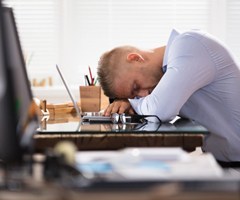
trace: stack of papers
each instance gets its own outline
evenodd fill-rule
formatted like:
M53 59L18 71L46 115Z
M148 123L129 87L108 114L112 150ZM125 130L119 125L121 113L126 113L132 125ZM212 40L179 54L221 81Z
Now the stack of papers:
M88 176L102 176L109 177L118 175L128 180L174 180L178 179L185 180L198 180L215 178L219 178L222 176L223 172L220 166L216 162L214 158L211 154L204 154L196 156L193 156L179 148L168 148L164 147L162 148L127 148L123 150L115 151L102 151L80 152L76 154L76 164L78 169Z

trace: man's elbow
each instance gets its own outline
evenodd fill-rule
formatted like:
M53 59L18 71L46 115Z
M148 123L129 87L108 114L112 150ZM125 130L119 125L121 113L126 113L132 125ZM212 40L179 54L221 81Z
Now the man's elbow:
M165 108L166 109L162 108L149 108L147 111L146 115L153 115L158 116L159 119L163 122L168 122L174 119L178 114L179 113L175 112L172 110Z

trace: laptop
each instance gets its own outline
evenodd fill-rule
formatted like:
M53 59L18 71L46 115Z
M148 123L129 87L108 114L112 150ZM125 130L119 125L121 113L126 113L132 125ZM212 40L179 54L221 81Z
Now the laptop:
M69 87L65 78L59 66L57 65L56 64L56 68L64 85L71 100L73 104L76 111L77 115L81 118L82 122L97 123L104 123L102 122L111 123L112 121L112 117L110 116L103 116L101 111L99 112L82 112L80 108L78 106L77 101L76 101L74 96L69 88ZM80 96L81 98L81 93Z

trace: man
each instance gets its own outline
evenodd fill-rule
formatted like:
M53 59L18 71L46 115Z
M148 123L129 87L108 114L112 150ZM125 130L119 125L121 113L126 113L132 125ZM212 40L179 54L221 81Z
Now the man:
M132 113L157 115L163 121L169 121L178 115L184 117L197 121L208 129L211 134L205 138L203 148L204 151L213 153L217 160L227 162L240 161L240 73L239 66L227 48L219 41L210 34L195 30L181 33L173 29L166 47L161 47L148 51L129 46L118 47L104 54L99 61L98 72L100 83L106 95L117 99L105 111L105 116L115 112L121 113L125 112Z

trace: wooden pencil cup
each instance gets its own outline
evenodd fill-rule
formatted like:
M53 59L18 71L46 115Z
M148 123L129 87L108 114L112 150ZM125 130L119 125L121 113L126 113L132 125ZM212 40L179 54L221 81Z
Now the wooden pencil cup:
M80 86L80 98L81 110L84 112L97 112L101 110L101 87L99 86Z

